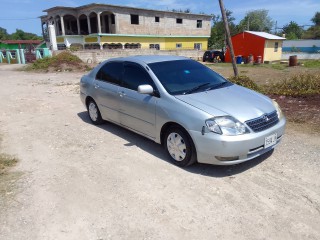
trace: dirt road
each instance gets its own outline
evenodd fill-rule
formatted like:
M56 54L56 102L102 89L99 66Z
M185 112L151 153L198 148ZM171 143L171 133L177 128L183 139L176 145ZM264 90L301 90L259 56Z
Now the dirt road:
M78 83L81 73L57 73L38 74L12 70L13 66L0 65L0 131L3 141L1 145L2 151L16 156L21 160L9 175L0 178L3 184L9 184L0 194L0 239L8 240L29 239L35 240L86 239L100 240L111 239L320 239L320 135L308 135L289 127L281 145L274 151L273 155L233 167L222 167L199 164L186 169L181 169L168 162L163 150L159 145L110 123L99 127L90 124L87 115L78 95Z

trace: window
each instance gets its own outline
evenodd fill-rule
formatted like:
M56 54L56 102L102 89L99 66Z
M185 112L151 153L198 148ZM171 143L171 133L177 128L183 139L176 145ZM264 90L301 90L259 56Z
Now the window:
M111 14L111 24L115 24L115 15L113 14Z
M183 19L179 18L177 18L176 21L177 24L182 24L183 23Z
M131 14L131 24L139 25L139 15L137 15Z
M155 17L155 22L160 22L160 17L155 16L157 17Z
M155 90L155 87L153 81L147 72L141 67L137 65L129 63L126 63L124 67L123 83L123 87L131 89L137 91L138 86L141 85L146 84L151 85Z
M99 80L114 84L119 85L120 85L121 77L123 70L123 68L122 63L118 62L108 62L110 63L106 63L98 72L96 76L96 79Z
M161 50L160 49L160 44L150 44L149 47L151 49Z
M182 48L182 43L176 43L176 48Z
M202 48L202 43L194 43L194 49L201 50Z
M197 20L197 28L202 28L202 20Z
M274 52L278 52L279 43L277 42L275 42L274 48Z

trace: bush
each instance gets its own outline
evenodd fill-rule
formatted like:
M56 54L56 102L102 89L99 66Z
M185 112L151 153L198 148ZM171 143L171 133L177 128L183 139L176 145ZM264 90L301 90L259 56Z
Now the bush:
M271 94L288 96L292 96L296 97L301 96L306 96L311 95L320 94L320 74L301 74L293 76L292 77L288 79L284 79L284 80L278 83L273 84L264 86L264 90L267 94Z
M67 51L65 51L53 57L48 57L41 59L36 60L36 61L26 68L26 70L43 70L48 71L50 67L57 71L62 70L66 68L70 69L70 67L78 68L79 69L83 68L83 62L76 56Z
M251 89L255 91L260 92L262 91L258 85L247 76L241 75L243 76L233 77L229 77L229 80L234 83L241 86Z

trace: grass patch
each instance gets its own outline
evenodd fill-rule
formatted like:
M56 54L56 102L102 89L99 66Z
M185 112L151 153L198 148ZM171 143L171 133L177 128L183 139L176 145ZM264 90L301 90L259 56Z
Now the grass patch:
M233 77L235 76L227 78L232 82L236 84L253 90L259 92L263 91L262 90L255 82L251 80L248 76L242 75L243 76Z
M72 54L68 51L65 51L53 57L48 57L41 59L36 60L35 62L25 68L25 70L30 71L65 71L82 70L87 71L91 69L90 67L82 62L81 59L76 56Z
M292 96L296 97L301 96L306 96L311 95L320 94L320 74L299 74L283 80L281 82L267 85L263 86L264 92L268 94L271 94L287 96Z
M272 64L271 67L273 69L279 70L283 70L287 68L286 67L284 64Z
M304 62L302 63L304 63L304 67L311 68L320 68L320 60L308 60Z
M4 174L7 170L9 168L15 166L18 161L15 157L5 154L0 153L0 175Z

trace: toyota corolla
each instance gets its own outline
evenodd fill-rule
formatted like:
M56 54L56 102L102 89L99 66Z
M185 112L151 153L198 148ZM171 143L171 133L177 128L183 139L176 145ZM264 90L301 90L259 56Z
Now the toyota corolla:
M101 63L88 74L82 77L80 83L80 97L87 110L93 124L101 124L106 120L122 126L163 145L173 163L182 167L190 165L196 162L209 164L226 165L236 164L250 160L274 149L283 137L286 121L278 104L273 100L261 94L230 82L214 71L200 63L183 57L171 56L136 56L132 57L110 59Z

